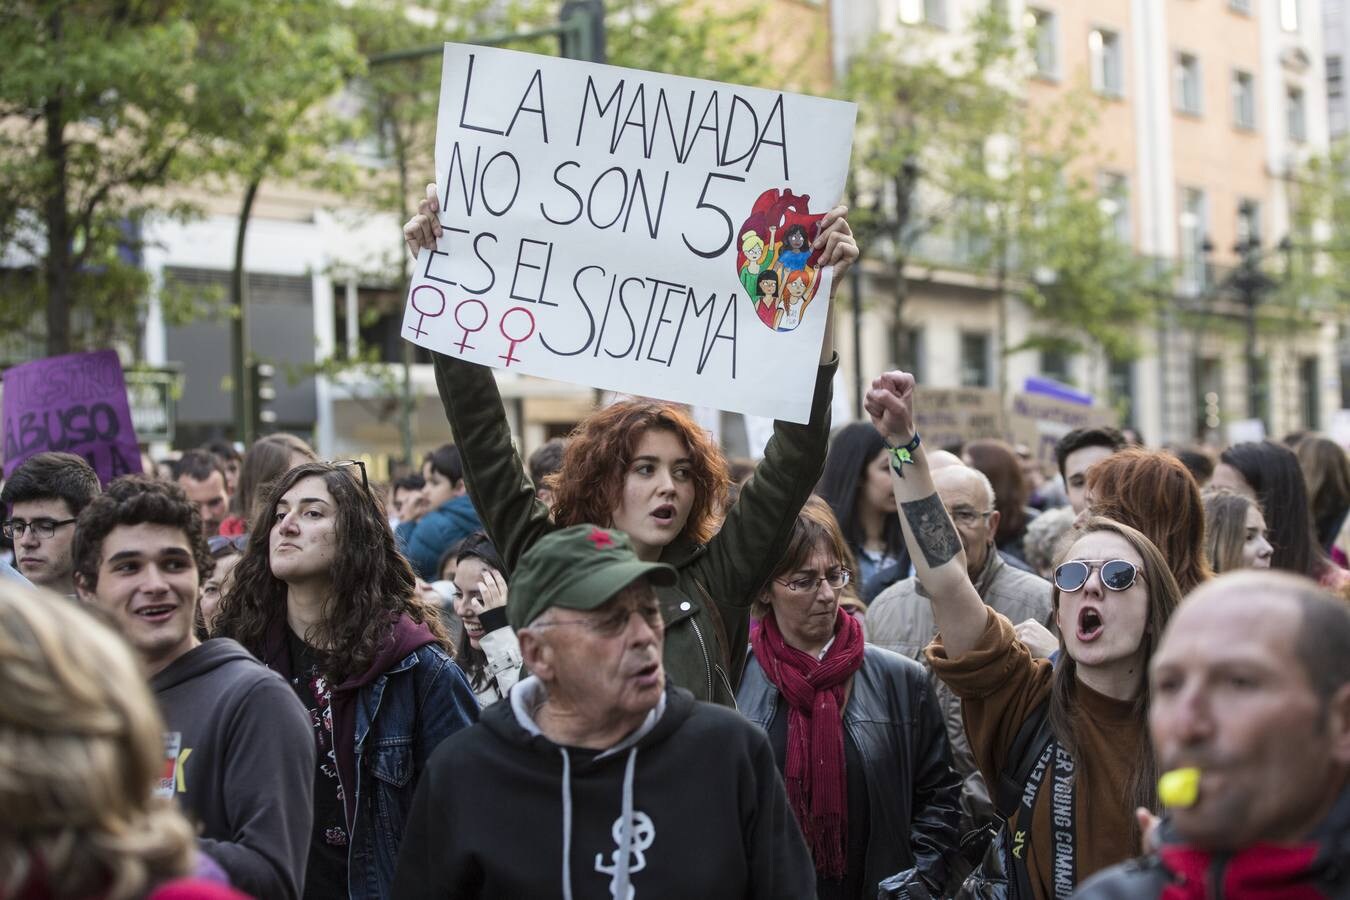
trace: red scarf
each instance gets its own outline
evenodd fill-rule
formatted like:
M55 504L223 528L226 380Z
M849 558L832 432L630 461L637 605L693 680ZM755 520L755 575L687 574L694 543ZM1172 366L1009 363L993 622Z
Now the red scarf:
M849 679L862 665L865 645L860 623L840 607L833 642L823 660L787 645L772 613L751 636L754 654L769 680L789 703L785 780L789 802L806 839L819 873L832 879L844 875L847 822L847 790L843 725L841 715Z

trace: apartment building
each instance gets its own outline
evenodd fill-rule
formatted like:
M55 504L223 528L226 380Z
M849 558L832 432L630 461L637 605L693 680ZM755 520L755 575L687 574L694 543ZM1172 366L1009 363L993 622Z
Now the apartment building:
M1260 378L1259 413L1270 433L1326 426L1342 402L1336 322L1313 322L1280 336L1257 335L1255 365L1249 365L1245 336L1246 311L1225 286L1245 244L1262 256L1274 253L1289 229L1288 176L1303 158L1326 149L1328 137L1321 13L1314 0L994 0L1028 33L1030 48L1023 94L1032 109L1049 109L1074 87L1089 85L1096 109L1090 177L1101 186L1103 207L1138 254L1163 261L1177 273L1174 290L1156 298L1155 321L1132 323L1148 352L1136 361L1107 366L1093 356L1067 360L1030 352L1012 354L1005 363L1010 389L1017 390L1026 376L1043 373L1060 377L1127 411L1128 420L1152 443L1223 439L1224 424L1248 417L1248 373ZM997 386L997 303L990 290L955 267L916 266L904 324L918 336L920 374L929 384ZM878 30L899 30L926 41L959 40L962 29L990 0L872 0L833 6L837 70ZM874 313L861 349L866 368L884 364L884 333L893 325ZM1007 303L1007 344L1014 347L1036 326L1018 302Z

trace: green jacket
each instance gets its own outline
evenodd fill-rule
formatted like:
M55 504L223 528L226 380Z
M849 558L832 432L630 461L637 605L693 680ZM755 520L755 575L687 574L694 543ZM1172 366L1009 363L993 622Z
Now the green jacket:
M678 538L664 549L660 560L678 569L677 586L658 589L666 625L664 665L675 684L691 691L697 699L735 707L735 687L745 663L751 602L783 556L798 513L819 479L827 451L833 378L838 357L818 370L810 423L803 425L777 421L763 459L726 516L722 529L706 546ZM460 449L466 486L485 528L509 570L534 541L554 528L547 506L536 498L533 486L514 447L497 385L491 369L434 353L437 383L454 439Z

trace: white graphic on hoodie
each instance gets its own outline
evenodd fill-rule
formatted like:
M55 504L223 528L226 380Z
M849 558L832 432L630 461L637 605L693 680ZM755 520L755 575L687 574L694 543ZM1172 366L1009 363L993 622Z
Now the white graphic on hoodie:
M631 827L631 839L627 847L622 845L623 819L622 813L613 823L611 831L617 849L611 854L612 864L605 866L601 852L596 854L595 869L598 873L611 875L610 890L613 900L634 900L637 891L629 884L625 898L618 895L619 875L625 857L632 856L626 869L630 875L645 869L645 858L644 851L650 847L654 841L656 828L650 817L645 812L633 811Z

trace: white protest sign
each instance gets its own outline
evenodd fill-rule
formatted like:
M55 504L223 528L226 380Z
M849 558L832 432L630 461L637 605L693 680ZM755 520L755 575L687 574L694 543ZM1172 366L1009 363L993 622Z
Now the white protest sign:
M845 185L856 107L848 103L490 48L446 44L436 146L436 176L444 234L435 250L422 250L411 282L402 335L417 344L468 361L610 390L801 422L808 420L833 275L811 248L821 216L840 201Z

